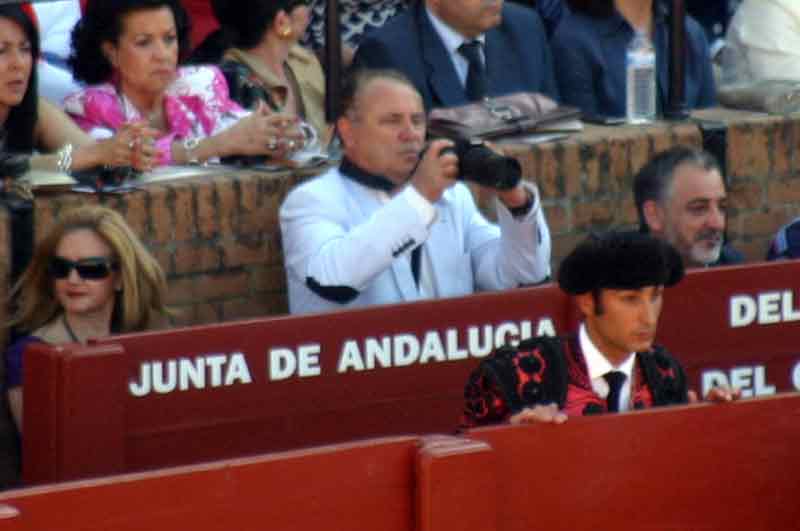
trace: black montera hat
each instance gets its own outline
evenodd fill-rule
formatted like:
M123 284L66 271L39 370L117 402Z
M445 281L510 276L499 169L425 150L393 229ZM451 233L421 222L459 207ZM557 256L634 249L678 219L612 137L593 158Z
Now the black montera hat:
M558 281L560 288L567 293L574 295L585 293L598 289L638 289L645 286L655 285L672 286L683 278L684 270L680 255L670 244L649 234L628 231L593 234L577 246L562 262L559 270Z

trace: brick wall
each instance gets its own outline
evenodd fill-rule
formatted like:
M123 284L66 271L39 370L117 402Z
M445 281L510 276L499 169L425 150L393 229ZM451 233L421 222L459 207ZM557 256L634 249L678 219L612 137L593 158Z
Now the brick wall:
M119 209L165 268L170 282L170 302L180 311L175 324L195 324L283 313L287 308L277 209L290 187L306 176L239 171L212 178L201 178L150 185L145 189L121 195L96 196L72 194L41 196L36 199L36 234L44 234L66 208L88 201L97 201ZM511 145L503 147L521 161L525 177L537 181L554 240L553 266L591 230L636 225L636 214L632 198L632 176L653 154L676 144L702 145L701 133L693 121L679 124L660 123L644 127L611 127L587 126L585 131L561 141L531 146ZM779 226L800 213L800 156L795 154L800 135L800 121L717 109L698 113L701 118L720 121L728 127L727 163L731 201L729 236L751 261L764 257L769 240Z
M206 323L286 312L287 307L277 211L281 200L300 176L238 171L211 178L196 178L150 185L143 189L124 194L90 195L66 194L39 196L36 200L36 237L44 235L66 209L88 202L98 202L119 210L161 264L167 274L170 286L169 302L176 310L175 325Z
M43 236L65 209L87 202L100 202L120 210L165 269L170 283L170 303L179 311L174 324L189 325L284 313L288 307L276 210L290 188L306 176L238 171L211 178L199 178L154 185L127 194L98 196L74 194L40 195L36 200L36 233ZM660 123L645 127L609 127L587 126L585 131L561 141L533 146L510 145L503 147L521 161L525 177L537 181L553 237L553 266L592 229L637 225L631 190L632 175L655 153L676 144L702 145L702 135L694 121L680 124ZM800 136L800 121L715 109L696 114L702 119L719 121L727 128L728 142L726 162L730 187L729 235L734 245L745 253L748 260L760 260L765 254L769 240L780 225L800 214L800 156L796 153ZM7 213L0 209L0 286L8 286L9 256L8 223ZM7 450L0 462L0 488L14 480L15 452ZM0 413L0 448L13 449L14 429ZM480 204L488 204L482 194Z

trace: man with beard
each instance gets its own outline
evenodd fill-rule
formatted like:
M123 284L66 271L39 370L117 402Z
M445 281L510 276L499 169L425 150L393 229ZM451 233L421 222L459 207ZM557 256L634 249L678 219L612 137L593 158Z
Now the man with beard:
M409 8L366 36L357 49L354 61L356 67L397 69L409 77L421 95L426 109L457 106L489 96L497 96L524 91L543 93L555 99L558 95L552 61L545 29L536 10L502 0L425 0L412 3Z
M509 189L487 191L495 195L499 226L488 222L478 210L468 187L457 181L459 165L456 154L446 151L454 143L443 139L432 141L425 150L426 116L421 97L410 81L397 71L360 70L342 88L342 111L336 123L345 153L341 165L292 190L279 210L290 309L292 313L317 312L342 308L465 295L475 291L505 289L542 282L550 275L550 237L535 184L521 181Z
M725 184L718 164L709 153L692 147L677 146L658 154L641 169L634 179L634 196L640 223L640 232L648 232L669 242L679 251L686 267L702 267L737 264L743 261L743 255L724 242L726 224L727 196Z

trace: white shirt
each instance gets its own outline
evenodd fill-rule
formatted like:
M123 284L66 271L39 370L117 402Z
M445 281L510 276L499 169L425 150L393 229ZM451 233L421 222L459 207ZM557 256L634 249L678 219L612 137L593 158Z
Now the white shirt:
M56 104L60 104L66 96L79 90L81 86L72 76L71 72L65 63L70 52L71 32L81 16L80 4L78 0L64 0L52 2L43 2L31 4L36 13L39 25L41 44L41 51L49 57L59 60L54 64L41 58L38 64L38 72L39 94L47 98Z
M426 8L427 13L434 28L443 42L454 65L457 74L461 83L465 86L469 68L468 61L458 50L463 43L475 40L479 41L485 48L485 36L482 34L472 39L467 39L439 18L428 8ZM483 62L485 67L485 54L482 47Z
M723 61L723 81L730 82L773 80L800 80L800 0L745 0L739 7L729 26L726 38L726 49Z
M610 389L604 375L611 371L619 371L625 373L626 377L620 391L618 412L627 411L631 409L632 376L636 358L635 352L629 354L621 364L613 366L599 349L592 342L586 329L585 323L582 323L579 330L579 344L585 359L593 391L603 399L607 399Z

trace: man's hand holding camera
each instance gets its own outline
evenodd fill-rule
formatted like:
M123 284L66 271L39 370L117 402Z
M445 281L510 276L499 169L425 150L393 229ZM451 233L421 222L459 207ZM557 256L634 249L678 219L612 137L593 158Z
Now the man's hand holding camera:
M421 156L420 161L410 181L422 195L432 202L438 201L445 189L453 185L455 179L469 180L497 193L499 199L510 209L522 208L531 203L531 196L521 184L521 168L515 159L505 156L491 144L480 141L453 141L446 139L438 139L431 142Z
M453 185L458 176L459 168L459 160L452 149L454 145L452 141L445 139L438 139L431 142L423 154L411 178L411 183L421 195L433 203L440 199L445 189Z

